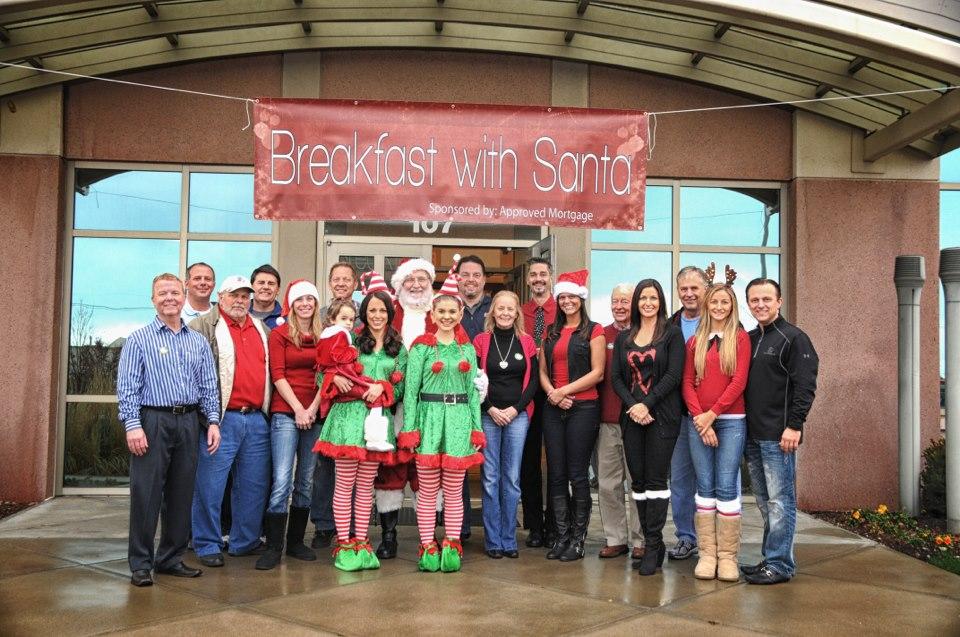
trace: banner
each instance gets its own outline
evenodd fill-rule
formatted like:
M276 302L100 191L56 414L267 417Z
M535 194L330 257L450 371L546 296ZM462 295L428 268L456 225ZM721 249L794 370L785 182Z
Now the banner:
M255 216L259 219L284 220L445 221L638 230L643 228L645 175L648 152L648 118L643 112L576 108L338 100L259 99L255 107Z

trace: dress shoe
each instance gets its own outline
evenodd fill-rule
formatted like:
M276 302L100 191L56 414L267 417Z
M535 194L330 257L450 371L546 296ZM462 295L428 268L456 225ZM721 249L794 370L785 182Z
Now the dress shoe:
M504 550L503 553L504 557L505 557L512 559L516 559L519 557L519 553L517 549L514 549L510 550Z
M197 556L198 561L205 566L215 568L224 566L224 558L222 553L216 553L202 556Z
M765 565L755 573L749 575L745 575L745 579L749 584L764 585L769 585L788 582L790 578L777 572L768 566Z
M202 574L202 570L186 566L182 561L173 566L162 569L158 568L155 570L159 574L169 575L178 577L191 578L197 577Z
M487 556L493 559L499 559L503 558L504 554L503 550L497 549L489 549L485 551Z
M766 565L766 561L762 561L754 565L741 565L740 568L741 572L745 575L753 575L760 571Z
M153 582L150 570L135 570L131 576L131 584L138 587L152 586Z
M645 553L645 547L633 547L631 554L631 560L638 560L642 559L642 558Z
M539 548L543 547L544 543L542 534L535 531L531 531L528 536L525 542L526 546L532 548Z
M614 546L607 545L599 551L599 557L603 559L615 558L624 555L628 553L628 547L625 545L612 545Z

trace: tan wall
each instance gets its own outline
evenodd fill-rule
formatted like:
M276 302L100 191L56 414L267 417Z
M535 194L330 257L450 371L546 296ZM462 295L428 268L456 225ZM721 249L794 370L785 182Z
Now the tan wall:
M0 367L0 393L3 416L0 423L0 500L36 501L52 495L55 470L56 424L56 381L58 365L62 262L60 208L63 178L61 159L47 156L0 155L0 171L5 183L17 186L4 188L0 201L0 216L4 221L4 245L0 253L1 290L4 298L15 300L0 306L0 321L6 328L3 363Z
M819 388L798 461L798 493L801 508L827 510L879 504L898 505L897 299L893 279L894 257L901 254L925 255L927 279L921 298L921 438L924 447L938 432L938 403L937 289L939 196L937 182L803 178L796 180L791 190L796 221L795 241L796 279L793 286L795 309L790 317L810 335L820 357Z

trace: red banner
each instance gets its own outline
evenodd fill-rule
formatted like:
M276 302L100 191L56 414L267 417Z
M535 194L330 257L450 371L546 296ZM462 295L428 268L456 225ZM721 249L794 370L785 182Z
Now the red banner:
M421 221L445 221L638 230L643 228L645 175L648 152L648 118L644 112L573 108L371 101L259 99L255 107L255 217L263 219L307 220L311 219Z

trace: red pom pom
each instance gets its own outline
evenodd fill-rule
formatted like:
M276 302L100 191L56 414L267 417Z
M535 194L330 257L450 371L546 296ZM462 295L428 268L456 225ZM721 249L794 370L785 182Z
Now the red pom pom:
M468 361L464 360L461 360L458 367L459 367L459 371L463 373L467 373L470 369L470 365Z
M403 380L403 374L399 371L395 371L391 373L389 378L390 382L395 385Z
M444 367L444 363L438 360L433 363L431 367L432 372L436 374L440 373Z

